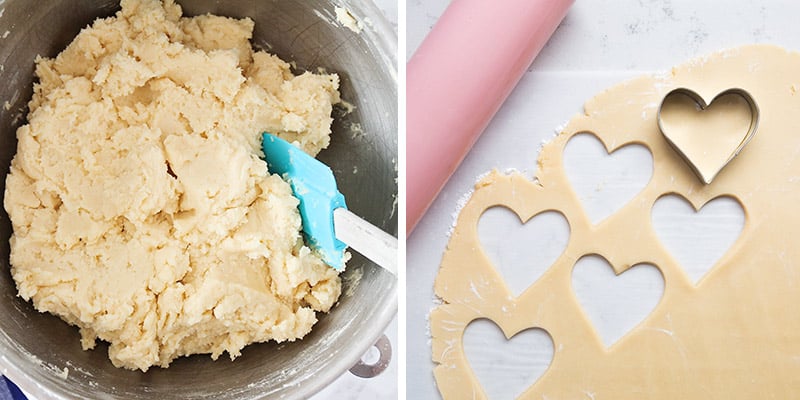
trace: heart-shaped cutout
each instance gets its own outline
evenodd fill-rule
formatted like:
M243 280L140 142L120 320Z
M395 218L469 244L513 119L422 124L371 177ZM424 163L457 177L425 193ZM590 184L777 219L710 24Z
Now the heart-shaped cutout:
M463 346L468 361L488 399L515 399L525 390L536 382L544 373L552 362L554 351L554 345L551 337L544 329L530 328L517 333L510 338L506 338L502 331L494 322L487 319L478 319L470 323L464 331Z
M646 147L633 144L624 146L609 154L603 144L593 134L583 133L573 136L568 142L564 151L564 169L590 220L595 224L605 219L621 208L646 186L653 174L653 156Z
M759 117L759 109L749 93L741 89L729 89L715 96L710 103L697 93L685 88L679 88L668 93L661 103L658 114L658 124L663 135L672 146L687 162L704 183L709 184L718 174L744 147L756 133Z
M674 194L660 197L655 203L651 212L653 227L660 240L696 285L729 249L742 233L745 220L744 210L739 202L728 196L717 197L708 202L698 210L683 197Z
M572 274L572 284L573 290L584 311L589 317L606 347L610 347L647 317L655 308L663 295L664 287L663 276L658 268L650 264L637 264L619 275L616 274L610 264L602 257L593 255L583 257L576 262Z
M523 291L537 280L555 261L562 253L568 243L570 230L568 222L562 214L552 211L544 212L536 215L524 224L516 213L505 207L497 206L485 210L478 221L478 234L483 250L503 277L508 287L515 296L519 296Z

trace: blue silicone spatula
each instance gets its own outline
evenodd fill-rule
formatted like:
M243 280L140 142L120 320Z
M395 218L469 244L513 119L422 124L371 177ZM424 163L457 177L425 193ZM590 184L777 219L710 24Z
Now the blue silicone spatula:
M344 269L344 251L348 246L395 275L397 270L397 239L347 210L344 197L338 190L334 176L330 168L290 143L272 134L263 133L262 146L269 171L279 175L291 185L294 194L299 200L299 209L302 219L303 233L309 246L319 253L324 262L338 270Z

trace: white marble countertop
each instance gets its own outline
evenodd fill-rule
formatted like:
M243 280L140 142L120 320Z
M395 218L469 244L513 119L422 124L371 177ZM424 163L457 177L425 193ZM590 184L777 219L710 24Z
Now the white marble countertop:
M722 6L716 1L674 0L594 0L576 2L565 19L431 207L407 242L407 397L411 399L435 399L440 397L435 385L432 368L428 314L435 305L433 284L459 201L472 187L476 177L494 168L502 170L513 167L528 176L534 174L541 142L553 137L557 128L581 110L584 102L604 89L633 76L666 70L692 58L726 48L753 43L771 43L800 51L800 25L795 22L800 12L800 3L777 0L759 2L731 1ZM450 0L409 0L407 4L407 40L406 59L410 58L448 4ZM508 372L490 377L502 381Z

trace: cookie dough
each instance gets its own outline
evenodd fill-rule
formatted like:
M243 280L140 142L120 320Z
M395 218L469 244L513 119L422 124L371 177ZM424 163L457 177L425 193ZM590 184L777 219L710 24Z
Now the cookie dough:
M226 351L233 360L249 342L292 341L307 335L316 321L316 312L327 312L338 298L342 286L336 271L324 264L302 241L297 203L288 184L267 172L260 148L260 132L274 132L314 156L329 143L332 105L339 102L337 75L304 73L294 77L288 64L273 55L251 49L254 22L209 15L187 18L172 0L122 0L122 9L113 17L98 20L84 30L55 59L37 58L35 86L27 124L17 129L18 148L7 177L4 204L12 222L11 271L22 298L80 328L83 348L90 350L98 339L110 342L109 357L115 366L145 371L152 366L167 367L175 357L208 352L214 360Z
M528 328L544 328L552 337L555 352L548 370L520 394L521 399L719 399L794 398L800 383L800 314L796 311L800 298L800 213L795 211L800 198L800 134L796 110L800 107L800 54L764 44L723 51L682 65L664 75L640 77L607 90L586 103L585 112L571 119L560 135L542 148L536 181L520 174L492 173L476 184L474 193L460 213L436 279L435 292L445 302L431 313L432 352L438 388L445 399L487 398L465 356L462 339L465 328L475 319L488 318L500 327L508 338ZM682 86L710 96L736 86L750 92L761 110L758 133L709 185L705 185L659 132L655 117L661 100L669 91ZM641 262L657 266L664 277L664 295L651 314L610 347L606 347L572 291L572 273L577 260L592 253L605 258L619 276ZM476 227L482 212L499 204L513 210L523 222L549 209L563 213L570 226L570 241L558 260L517 297L513 294L481 247ZM610 153L629 144L644 144L653 155L653 176L643 190L607 219L593 225L563 172L562 153L571 137L588 132L597 136ZM746 222L737 240L701 279L693 280L652 229L651 212L654 203L664 195L679 194L698 209L712 200L726 195L741 203Z

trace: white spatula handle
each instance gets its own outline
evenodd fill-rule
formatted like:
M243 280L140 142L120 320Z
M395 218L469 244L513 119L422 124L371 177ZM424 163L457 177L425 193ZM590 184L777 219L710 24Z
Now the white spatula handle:
M397 239L344 208L334 209L334 224L336 237L361 254L393 274L397 275Z

